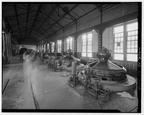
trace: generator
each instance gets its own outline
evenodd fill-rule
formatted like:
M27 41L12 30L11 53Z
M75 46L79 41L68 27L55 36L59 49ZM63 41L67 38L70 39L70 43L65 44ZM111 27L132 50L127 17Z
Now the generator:
M74 63L72 69L76 71L71 71L73 72L70 77L69 82L72 86L76 86L80 84L82 84L88 92L96 96L94 97L98 98L98 96L102 94L109 97L110 93L115 92L129 91L130 90L135 89L136 85L136 81L132 76L128 75L126 70L124 67L112 62L109 59L111 55L111 54L108 49L103 47L101 50L99 50L97 54L98 60L92 63L84 65L84 67L80 69L76 69L77 65L78 66L76 62L72 62Z

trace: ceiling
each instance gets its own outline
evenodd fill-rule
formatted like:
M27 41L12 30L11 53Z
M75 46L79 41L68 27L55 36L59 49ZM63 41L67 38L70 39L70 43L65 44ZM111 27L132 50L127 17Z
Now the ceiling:
M9 26L14 36L19 44L20 44L24 41L30 42L28 41L30 40L34 43L38 43L42 40L47 38L48 40L48 36L50 36L54 34L61 29L63 29L67 26L73 23L84 16L91 12L95 10L100 10L104 11L116 5L115 3L106 4L102 3L88 4L77 4L57 3L49 3L51 2L45 3L37 3L39 2L33 3L29 2L27 3L23 2L15 3L17 2L11 3L7 2L3 2L2 5L2 17L6 19Z

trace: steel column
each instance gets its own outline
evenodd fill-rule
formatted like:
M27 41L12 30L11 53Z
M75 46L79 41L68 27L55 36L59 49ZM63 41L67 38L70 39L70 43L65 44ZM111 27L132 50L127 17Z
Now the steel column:
M76 23L76 33L74 39L74 54L76 58L77 56L77 36L78 38L77 29L77 19L75 25Z
M102 49L102 8L101 6L99 12L100 10L100 29L98 35L99 35L98 40L98 50Z
M62 52L64 52L64 27L63 29L63 33L62 44Z

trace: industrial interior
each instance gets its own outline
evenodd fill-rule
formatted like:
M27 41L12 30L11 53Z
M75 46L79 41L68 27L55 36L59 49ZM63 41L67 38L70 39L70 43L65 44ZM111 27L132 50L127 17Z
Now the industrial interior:
M141 78L138 68L138 58L140 51L138 41L141 40L141 2L91 2L81 3L50 2L2 2L2 111L42 111L53 112L60 111L103 112L119 112L130 113L128 112L136 113L141 111L140 88L139 82Z

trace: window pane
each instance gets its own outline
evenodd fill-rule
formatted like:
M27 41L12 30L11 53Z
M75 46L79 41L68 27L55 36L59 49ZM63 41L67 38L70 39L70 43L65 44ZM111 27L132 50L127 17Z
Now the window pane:
M70 40L70 45L72 42L72 38L70 38L69 42Z
M135 31L132 31L132 35L135 35Z
M130 37L131 39L127 41L127 52L130 53L137 53L137 43L136 36L132 36ZM129 47L129 51L128 49Z
M127 25L127 31L136 30L138 29L138 23L136 22L128 24Z
M82 42L84 43L81 45L86 46L86 42Z
M137 48L137 41L135 41L135 45Z
M86 57L86 53L82 53L82 56L85 57Z
M119 27L114 27L114 33L124 32L123 31L123 26L117 26Z
M123 33L121 33L121 37L123 37Z
M90 46L92 46L92 42L88 42L86 43Z
M72 44L70 47L71 51L72 49Z
M123 26L119 26L114 28L115 36L118 36L116 37L115 37L114 50L115 53L123 53L123 38L124 40L123 36L124 32L123 34L123 27L125 26L121 25Z
M83 34L82 37L82 56L87 57L92 57L92 33L85 33L87 34Z
M89 33L88 36L88 38L92 38L92 33Z
M87 47L88 50L92 50L92 47L90 46Z
M83 54L85 52L86 54L86 50L82 50Z
M131 52L134 53L134 49L131 49Z
M92 42L92 38L88 38L88 42Z
M86 53L86 50L82 50L83 53Z
M130 49L127 49L127 52L130 53Z
M81 48L86 50L86 46L81 46L83 47Z
M136 36L138 33L138 31L136 31Z
M131 32L128 32L128 36L132 35L131 34Z
M137 61L137 54L127 54L127 61Z
M123 60L123 54L114 54L114 59L119 60Z
M135 36L134 37L133 35L132 40L135 40Z
M86 39L86 34L84 34L83 36L82 34L82 39Z
M82 41L84 43L86 43L86 38L83 38Z
M92 57L92 53L87 53L87 57Z
M87 52L92 52L92 50L87 50Z
M123 42L123 37L121 37L121 41Z

